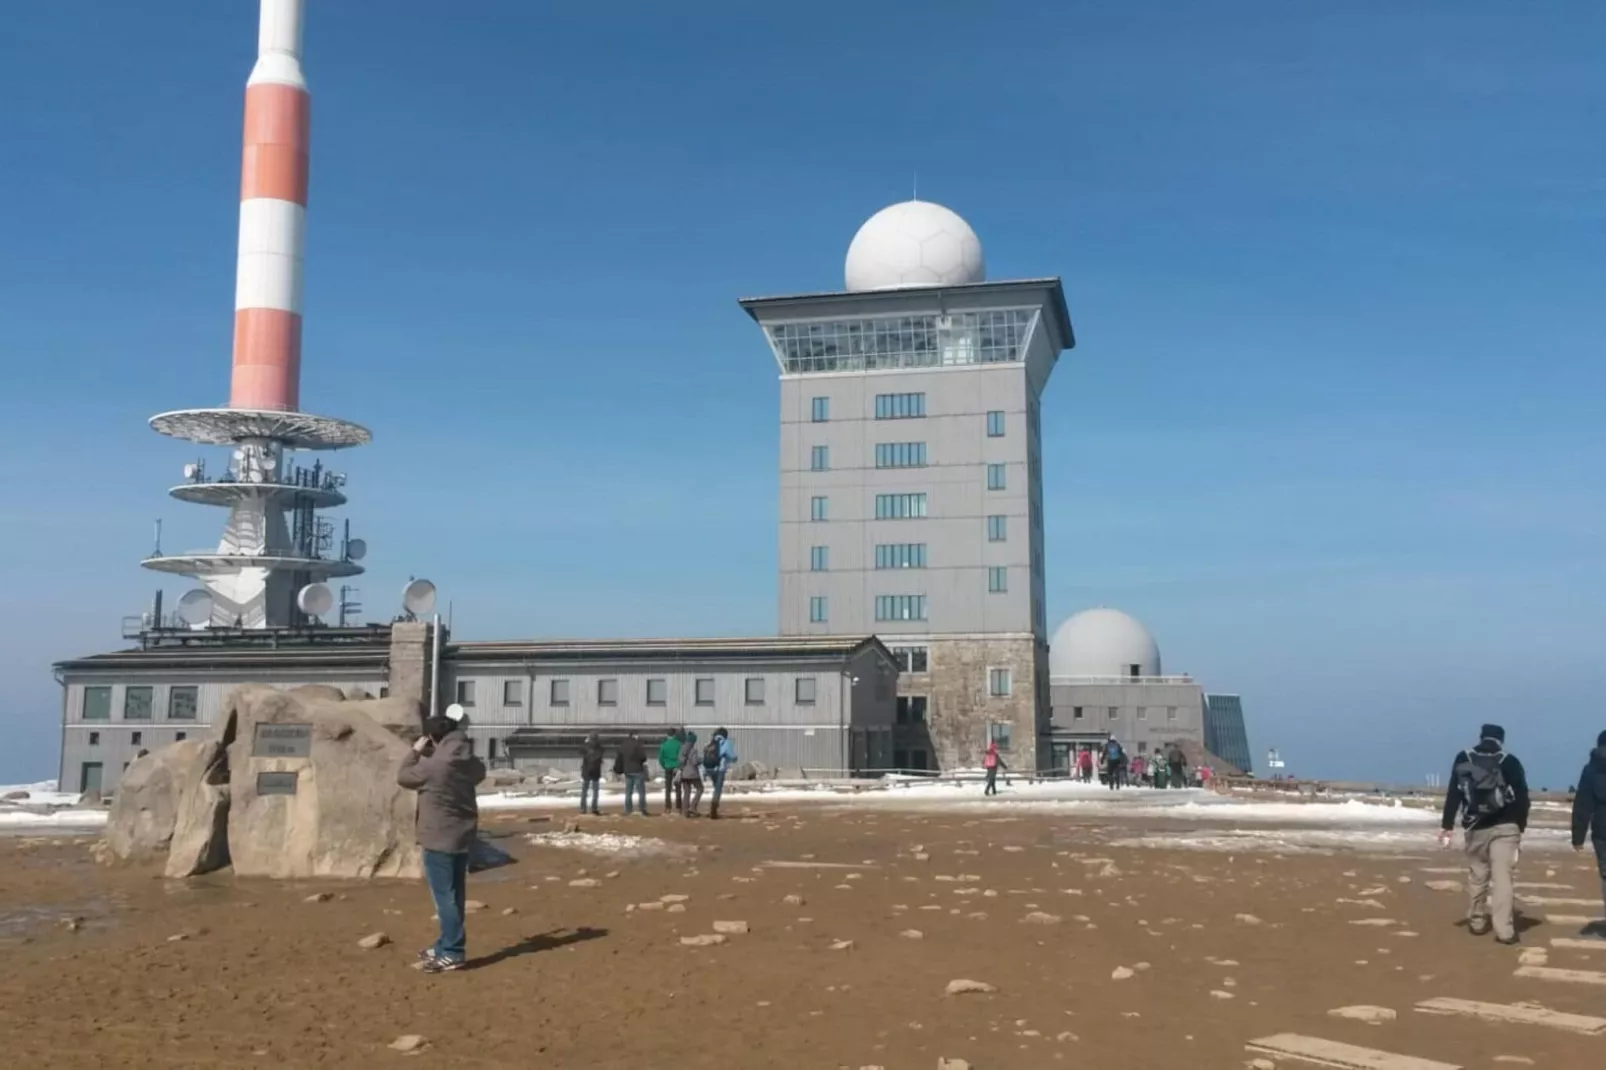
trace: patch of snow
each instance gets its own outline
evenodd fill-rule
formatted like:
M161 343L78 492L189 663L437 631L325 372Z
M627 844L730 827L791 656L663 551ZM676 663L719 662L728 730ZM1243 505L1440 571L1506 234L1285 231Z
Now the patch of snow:
M65 793L57 790L58 785L56 780L47 780L29 784L9 785L0 785L0 810L9 805L44 806L76 806L82 796L78 793ZM17 792L27 792L27 799L7 801L2 797Z
M0 809L0 830L8 833L33 829L47 830L52 829L99 829L106 824L108 812L104 810L79 810L63 809L44 814Z
M533 845L580 851L585 853L615 857L655 857L695 854L695 848L659 839L618 833L549 832L530 834L525 838Z

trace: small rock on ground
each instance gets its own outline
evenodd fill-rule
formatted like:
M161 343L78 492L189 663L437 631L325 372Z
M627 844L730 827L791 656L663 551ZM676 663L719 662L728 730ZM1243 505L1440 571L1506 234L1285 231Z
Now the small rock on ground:
M1022 919L1023 923L1042 925L1055 925L1061 923L1062 919L1059 915L1052 914L1040 911L1035 911L1028 914Z
M1329 1016L1350 1019L1375 1024L1397 1020L1397 1012L1389 1008L1364 1005L1356 1005L1337 1008L1329 1011Z
M750 931L748 922L740 920L716 920L711 924L716 933L731 934L744 934Z
M954 979L949 982L945 989L945 995L974 994L985 994L997 992L996 986L985 982L967 979Z
M1134 976L1134 970L1123 966L1115 969L1112 973L1112 980L1118 981L1128 979Z
M360 948L368 950L376 949L391 943L389 936L382 932L375 932L362 938L357 942Z
M464 905L465 913L474 913L486 909L486 904L477 900L467 900Z
M909 929L900 932L900 936L906 939L915 940L923 939L923 932L916 929Z
M722 934L700 934L691 936L683 936L678 939L682 946L699 947L722 945L727 942L727 937Z
M423 1037L419 1035L404 1035L399 1037L388 1046L392 1050L406 1054L415 1054L427 1047L429 1042Z
M330 901L334 899L334 894L331 892L320 892L307 896L303 901L306 903L322 903Z
M854 940L835 940L829 948L834 951L845 951L852 950L855 946Z

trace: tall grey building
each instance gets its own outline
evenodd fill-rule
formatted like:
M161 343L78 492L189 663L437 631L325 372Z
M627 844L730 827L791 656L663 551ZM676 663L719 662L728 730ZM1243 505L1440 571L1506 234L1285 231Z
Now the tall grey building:
M1039 397L1061 353L1075 344L1063 292L1057 277L986 283L980 242L964 220L942 206L914 200L886 208L863 225L848 250L845 291L742 300L741 305L761 324L779 367L781 390L779 597L781 635L878 635L901 661L894 766L930 768L976 765L990 738L1016 769L1047 765L1050 710L1047 665Z

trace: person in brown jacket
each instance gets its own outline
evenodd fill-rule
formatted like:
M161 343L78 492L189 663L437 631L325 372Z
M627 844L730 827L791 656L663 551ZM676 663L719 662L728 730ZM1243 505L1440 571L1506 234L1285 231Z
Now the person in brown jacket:
M466 960L465 902L469 854L477 833L478 808L475 788L486 776L486 767L475 755L461 723L439 716L428 719L420 736L398 770L397 784L418 793L416 826L418 842L423 849L423 868L439 919L440 934L436 944L420 953L421 969L434 974L461 968Z

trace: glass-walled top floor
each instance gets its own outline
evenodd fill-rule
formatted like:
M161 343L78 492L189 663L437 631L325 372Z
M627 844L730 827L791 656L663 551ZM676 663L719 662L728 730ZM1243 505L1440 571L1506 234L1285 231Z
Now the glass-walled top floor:
M772 323L766 330L784 373L795 374L945 366L1022 361L1039 311L1036 307L990 311Z

